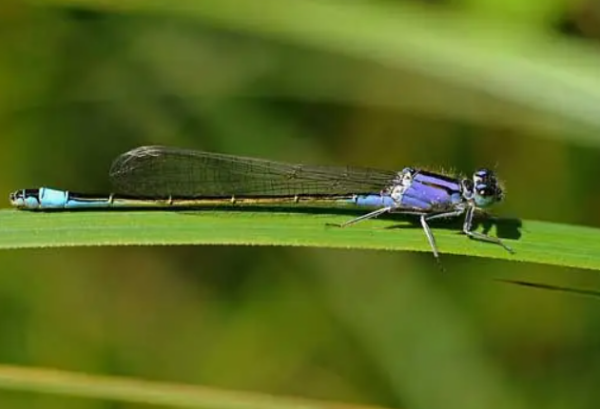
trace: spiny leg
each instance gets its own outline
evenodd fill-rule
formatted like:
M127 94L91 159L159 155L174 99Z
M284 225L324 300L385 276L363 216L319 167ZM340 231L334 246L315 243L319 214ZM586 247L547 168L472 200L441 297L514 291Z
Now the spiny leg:
M375 218L383 214L390 212L392 209L391 205L387 207L385 207L381 208L369 213L350 220L345 222L341 224L333 224L334 226L341 227L346 227L368 219Z
M443 218L448 218L460 216L464 213L464 209L460 209L455 211L435 214L422 214L420 220L423 228L425 232L426 236L434 254L434 257L439 260L439 255L433 234L429 226L428 221Z
M438 261L439 259L439 255L436 244L435 239L427 222L427 219L425 214L420 217L420 221L428 241L433 252L434 256Z
M503 241L498 238L494 237L481 233L472 231L472 223L475 207L470 206L467 210L463 227L463 232L472 239L498 244L511 253L515 252L507 245Z

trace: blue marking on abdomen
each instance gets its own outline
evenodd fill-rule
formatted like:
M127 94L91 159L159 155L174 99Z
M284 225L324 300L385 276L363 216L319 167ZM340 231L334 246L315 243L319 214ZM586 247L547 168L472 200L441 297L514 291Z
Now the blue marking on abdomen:
M43 209L65 208L68 201L68 192L49 188L40 188L38 196L39 200L39 207ZM29 202L30 197L26 202Z
M115 207L108 199L88 200L82 201L84 200L69 199L64 207L65 209L88 208L104 208Z
M40 188L39 193L39 208L44 209L57 209L61 208L66 209L89 208L96 208L111 207L112 205L108 198L78 200L77 198L71 198L69 194L70 192L47 188Z
M394 206L395 202L390 195L384 194L386 195L373 194L368 195L358 195L351 199L344 200L345 202L359 206L372 207L387 207Z

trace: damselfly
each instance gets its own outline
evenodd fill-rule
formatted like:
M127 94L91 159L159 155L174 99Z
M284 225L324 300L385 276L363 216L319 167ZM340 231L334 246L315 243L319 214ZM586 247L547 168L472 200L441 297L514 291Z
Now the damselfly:
M260 159L157 146L143 146L122 154L113 163L110 170L110 178L116 193L108 195L91 195L45 188L17 190L10 195L10 203L19 209L36 210L161 207L170 208L185 208L219 204L244 205L295 204L299 203L329 205L350 204L375 210L339 225L345 227L388 213L410 214L418 217L434 255L438 259L439 254L429 222L436 219L464 217L462 231L470 238L500 245L510 252L510 248L499 239L473 230L474 212L503 200L504 193L494 173L487 169L477 170L471 178L459 178L408 167L398 172L364 168L298 165Z

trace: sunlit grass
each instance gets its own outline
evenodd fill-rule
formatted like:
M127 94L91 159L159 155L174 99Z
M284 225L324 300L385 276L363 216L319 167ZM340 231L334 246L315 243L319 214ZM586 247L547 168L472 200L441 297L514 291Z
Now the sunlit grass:
M409 219L386 218L363 222L345 229L328 225L350 220L355 214L333 214L242 211L121 211L40 213L6 210L0 212L0 249L54 247L120 245L257 245L288 246L430 252L430 247L420 226ZM492 235L499 233L500 237L516 251L512 255L499 246L472 240L460 234L460 223L433 225L439 250L443 253L594 269L600 269L600 229L535 221L499 220L495 226L489 225Z

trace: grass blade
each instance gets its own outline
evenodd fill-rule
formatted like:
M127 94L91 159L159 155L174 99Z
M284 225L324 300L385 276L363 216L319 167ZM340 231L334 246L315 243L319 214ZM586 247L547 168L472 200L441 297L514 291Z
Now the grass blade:
M57 394L62 395L161 405L183 408L228 409L368 409L377 409L372 406L355 405L275 396L256 393L237 392L226 390L189 385L175 384L141 380L129 378L103 376L40 368L27 368L0 364L0 389Z
M363 222L347 228L329 227L327 223L340 223L354 217L357 213L343 210L322 212L299 211L292 213L285 211L261 211L256 209L245 211L118 211L41 213L12 210L0 210L0 249L117 245L248 245L301 246L329 248L394 250L431 252L420 225L412 219L404 217L392 217ZM477 228L502 238L516 251L511 255L499 246L470 240L460 233L460 220L432 225L439 249L444 253L548 264L600 270L600 229L535 221L524 221L508 219L495 222L484 222Z
M570 293L575 294L597 298L600 298L600 291L588 289L569 287L554 285L550 284L508 279L494 279L497 281L520 286L539 289Z

